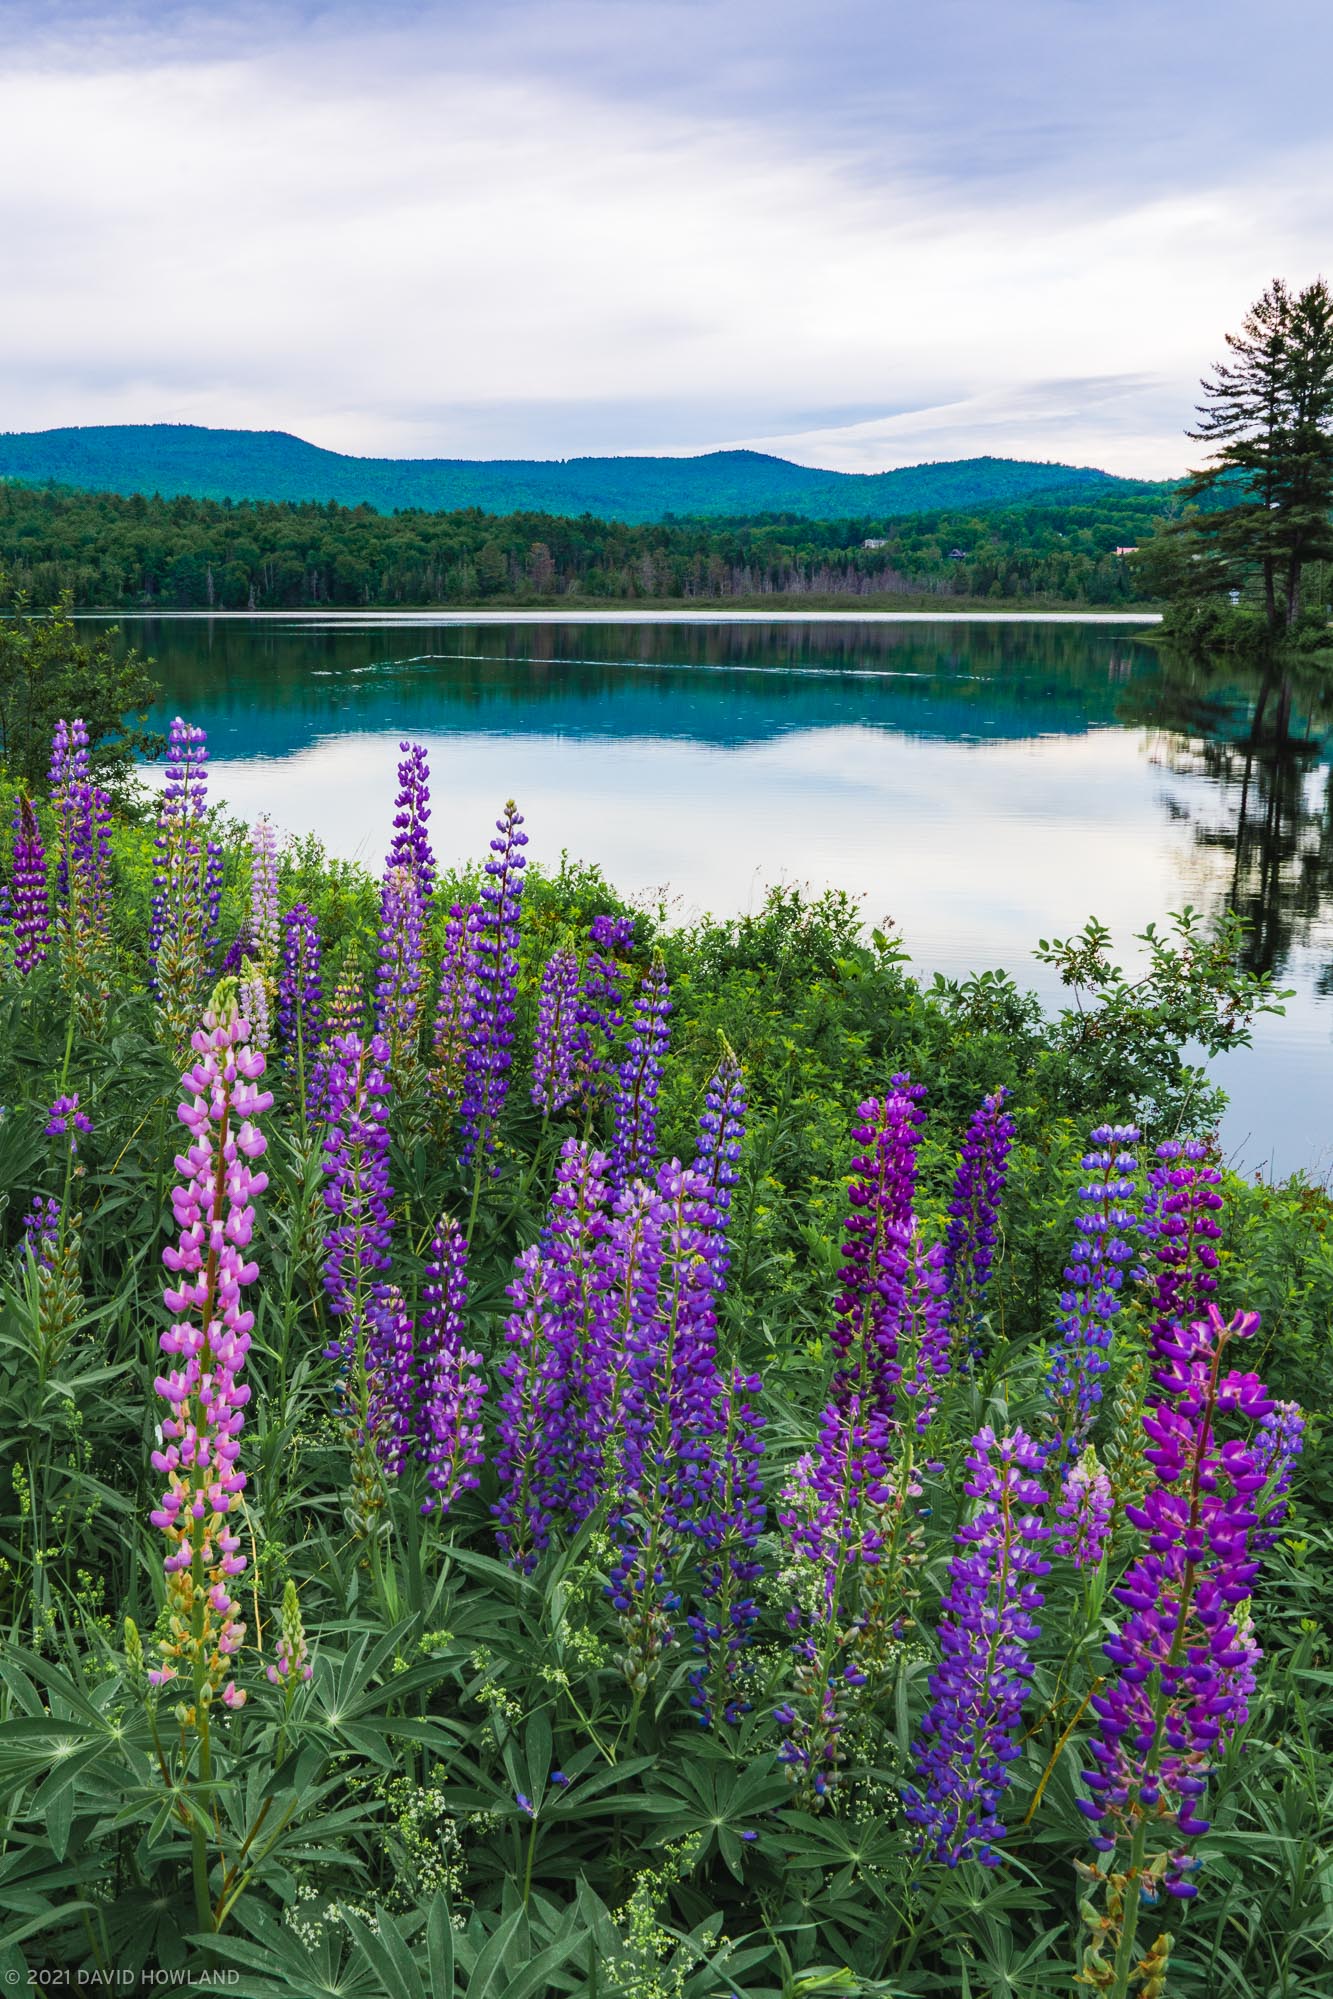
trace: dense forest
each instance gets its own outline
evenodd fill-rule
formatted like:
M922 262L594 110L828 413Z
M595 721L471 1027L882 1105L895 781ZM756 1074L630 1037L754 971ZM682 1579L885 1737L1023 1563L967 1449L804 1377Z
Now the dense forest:
M558 459L401 459L356 457L323 449L290 434L165 424L73 427L33 433L0 433L0 477L121 493L240 500L367 504L386 512L414 508L435 512L475 506L495 515L527 510L643 523L676 516L734 518L778 511L809 519L904 515L931 509L1003 504L1035 497L1062 498L1126 491L1149 494L1154 488L1087 467L985 456L854 474L807 466L753 450L723 450L688 456L631 455Z
M1136 546L1182 503L1164 490L921 514L905 518L812 521L781 513L736 520L674 519L645 525L529 512L496 517L473 507L449 513L379 513L368 507L125 496L0 482L0 571L36 605L67 593L82 607L245 610L495 602L912 597L1083 603L1111 608L1145 599L1146 588L1120 550Z

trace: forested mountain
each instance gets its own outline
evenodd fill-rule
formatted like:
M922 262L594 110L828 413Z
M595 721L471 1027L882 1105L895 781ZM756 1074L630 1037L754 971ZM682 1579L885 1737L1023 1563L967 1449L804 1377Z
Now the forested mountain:
M695 457L591 457L557 461L356 458L319 448L286 433L212 429L186 425L68 427L33 433L0 433L0 476L118 493L265 501L334 501L351 507L366 503L382 511L412 508L440 511L471 507L501 515L523 510L647 523L670 515L738 517L773 512L820 519L899 516L931 509L1003 504L1030 497L1162 490L1087 468L986 457L905 468L872 475L817 470L754 451L719 451Z
M0 483L0 570L38 606L69 592L84 607L226 610L585 600L709 600L782 596L830 598L916 595L1062 601L1111 607L1135 601L1142 588L1118 550L1146 538L1158 518L1180 508L1172 493L1099 492L1078 500L814 522L787 513L726 522L709 518L640 525L522 511L500 519L480 511L375 513L371 508L128 497Z

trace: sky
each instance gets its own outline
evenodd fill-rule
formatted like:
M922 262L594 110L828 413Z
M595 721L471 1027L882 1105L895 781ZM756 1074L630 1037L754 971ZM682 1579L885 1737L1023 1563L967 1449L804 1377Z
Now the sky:
M984 453L1054 459L1161 478L1186 469L1196 384L1268 280L1333 275L1333 128L1327 110L1333 16L1324 1L1210 0L483 0L94 5L85 0L0 0L0 239L8 282L0 326L0 429L153 421L288 430L334 450L390 456L545 457L749 446L856 472Z

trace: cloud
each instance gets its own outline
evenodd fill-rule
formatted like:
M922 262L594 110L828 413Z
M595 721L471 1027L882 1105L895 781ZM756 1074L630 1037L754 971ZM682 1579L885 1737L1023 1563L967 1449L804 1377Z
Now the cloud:
M1024 0L1003 11L959 0L929 10L837 0L817 13L791 0L646 0L623 4L466 4L351 8L43 7L0 83L0 229L19 294L0 324L0 426L167 420L291 429L337 449L417 455L572 455L581 451L698 449L738 440L853 469L990 450L1156 471L1180 469L1195 381L1242 310L1275 270L1310 275L1333 220L1333 150L1315 113L1314 60L1297 64L1280 133L1257 117L1275 37L1246 54L1225 30L1245 12L1235 0L1201 11ZM1230 116L1227 146L1202 144ZM1181 95L1189 63L1202 89Z

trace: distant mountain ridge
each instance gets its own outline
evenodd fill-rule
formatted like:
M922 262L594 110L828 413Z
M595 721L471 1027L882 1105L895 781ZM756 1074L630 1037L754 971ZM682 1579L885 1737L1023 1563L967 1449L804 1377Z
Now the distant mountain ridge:
M719 451L692 457L587 457L564 460L366 459L325 450L285 432L215 429L190 425L120 425L0 433L0 476L32 483L54 482L87 490L224 500L335 502L390 512L413 508L439 512L472 506L493 514L533 511L645 523L671 516L735 517L781 512L811 519L878 519L951 508L1162 490L1152 482L1125 479L1091 468L991 457L939 462L870 474L819 470L751 450Z

